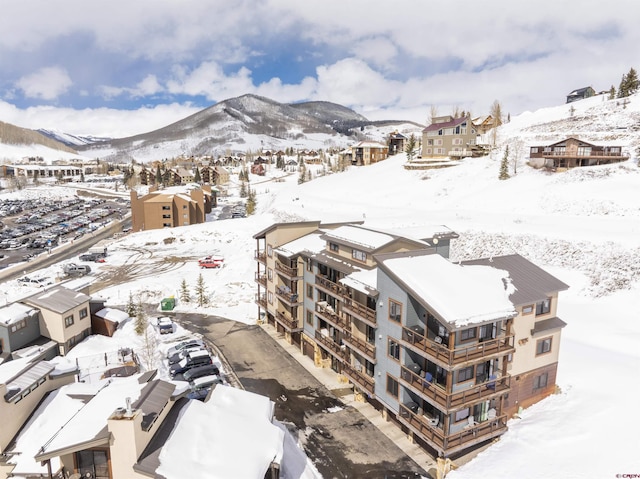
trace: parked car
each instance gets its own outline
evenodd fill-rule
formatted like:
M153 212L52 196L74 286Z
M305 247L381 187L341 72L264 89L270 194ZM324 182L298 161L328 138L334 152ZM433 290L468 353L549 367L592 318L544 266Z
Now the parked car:
M82 261L95 262L99 259L103 257L103 256L96 253L86 253L81 255L80 254L79 259Z
M69 276L83 276L91 272L91 268L86 265L80 265L71 263L64 266L63 269L64 273Z
M185 357L177 363L170 366L170 374L171 378L175 377L178 374L182 374L190 369L200 366L212 364L212 358L206 350L201 350L187 353Z
M204 257L198 260L198 263L201 268L221 268L224 264L224 258L219 255L212 255Z
M166 317L160 317L157 319L157 323L160 334L169 334L173 333L173 322L170 318L165 316Z
M200 400L204 400L207 396L210 390L214 387L219 384L223 384L222 380L219 376L215 375L211 375L198 378L193 381L191 391L187 396L190 399Z
M215 375L219 376L220 372L218 367L212 363L211 365L207 365L193 368L185 372L182 376L183 380L190 382L194 381L196 379L201 377Z
M204 348L204 343L202 340L195 338L183 341L170 348L167 352L167 358L171 357L176 353L190 346L194 346L196 345L200 346Z
M203 350L207 350L202 346L194 345L177 352L168 358L168 365L172 365L180 361L190 353Z

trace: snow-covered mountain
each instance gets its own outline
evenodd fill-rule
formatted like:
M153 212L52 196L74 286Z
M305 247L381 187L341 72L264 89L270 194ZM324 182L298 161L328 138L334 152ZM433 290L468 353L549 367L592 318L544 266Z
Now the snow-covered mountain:
M110 140L110 138L77 135L51 130L43 129L41 128L36 131L45 136L72 148Z
M41 132L21 127L0 121L0 159L11 161L26 157L42 156L43 153L53 155L57 158L66 154L73 154L77 155L76 151L57 139L47 136Z
M80 147L84 154L93 157L130 157L142 162L160 158L180 156L220 155L264 149L284 149L289 147L305 149L324 149L332 147L342 148L362 139L385 141L390 132L397 131L407 134L420 132L425 126L413 122L405 121L372 121L343 106L328 102L311 102L292 104L283 104L257 95L245 95L237 98L228 99L177 122L157 130L127 138L110 140Z

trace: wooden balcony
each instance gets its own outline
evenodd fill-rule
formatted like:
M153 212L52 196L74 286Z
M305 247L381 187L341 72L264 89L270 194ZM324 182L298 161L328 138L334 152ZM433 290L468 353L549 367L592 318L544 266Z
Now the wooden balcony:
M337 314L329 305L325 306L320 302L315 304L315 310L318 316L329 323L333 326L341 330L346 329L350 327L346 319Z
M422 353L426 353L431 358L433 358L449 367L458 366L468 363L512 353L515 351L513 335L504 336L494 339L481 342L476 342L467 346L460 346L454 349L450 349L445 345L430 339L409 328L403 327L402 336L403 341Z
M320 331L315 331L315 337L316 341L322 348L326 350L341 361L348 360L348 352L335 342L331 337L323 335Z
M343 341L350 347L365 356L374 364L376 363L376 358L375 354L376 350L376 346L370 343L365 340L355 336L348 330L344 332Z
M443 454L450 455L468 448L480 443L501 435L507 431L507 415L500 415L493 419L484 421L475 426L466 428L459 432L450 435L446 435L440 426L432 426L429 422L429 418L414 412L403 404L399 405L399 420L408 426L435 449Z
M375 393L375 380L363 372L357 371L354 367L347 363L342 364L342 373L346 376L355 384L359 386L366 391L372 395L376 394Z
M266 252L264 251L257 251L257 249L254 253L254 259L266 265L266 257L267 259Z
M281 287L276 287L276 296L288 305L293 306L297 305L301 302L298 293L293 293L290 289Z
M291 332L301 331L303 328L299 326L298 320L279 311L277 311L275 317L276 321L283 325L285 328Z
M298 269L287 265L276 259L275 264L275 269L277 272L290 279L297 279L301 277L298 273Z
M436 383L426 382L424 378L416 374L406 367L402 366L401 371L401 382L410 386L410 388L447 411L458 409L464 406L473 404L481 400L487 400L505 393L510 390L510 383L511 377L508 375L496 379L492 379L480 384L474 385L465 390L452 393L447 393L444 388Z
M347 297L343 297L343 311L363 321L367 324L372 327L377 327L376 318L376 311L371 309L364 305L355 301Z
M257 273L256 271L255 276L255 281L259 284L266 288L267 284L267 278L266 274Z
M266 294L257 294L255 298L255 300L256 304L266 311L267 311L267 303Z
M339 298L346 294L346 288L339 284L335 283L327 278L321 275L316 275L315 280L315 285L320 288L338 298Z

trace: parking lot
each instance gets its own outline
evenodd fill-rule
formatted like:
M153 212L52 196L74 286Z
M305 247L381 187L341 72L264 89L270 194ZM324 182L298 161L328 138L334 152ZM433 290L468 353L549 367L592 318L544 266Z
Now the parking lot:
M46 199L1 200L0 208L0 269L19 262L27 261L61 243L79 239L103 226L113 219L121 219L127 211L126 204L115 201L110 201L100 198L83 199L78 197L59 200Z

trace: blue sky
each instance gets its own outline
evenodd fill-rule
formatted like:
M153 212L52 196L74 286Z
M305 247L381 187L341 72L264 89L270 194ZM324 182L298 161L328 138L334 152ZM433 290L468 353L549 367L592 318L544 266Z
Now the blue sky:
M565 95L575 88L591 85L598 91L619 85L621 75L631 67L639 68L637 16L620 13L639 10L634 0L612 0L605 5L595 0L538 1L526 4L509 0L466 1L434 3L422 0L303 0L239 0L228 2L213 0L55 0L3 0L0 28L0 120L31 128L50 128L78 134L125 136L156 129L225 99L252 92L282 102L329 100L351 108L371 119L406 119L425 123L433 106L443 115L458 107L478 116L486 114L495 99L512 115L564 102Z

